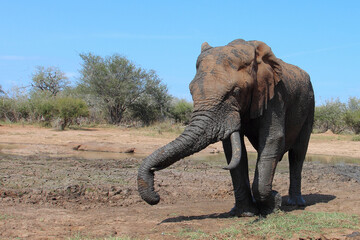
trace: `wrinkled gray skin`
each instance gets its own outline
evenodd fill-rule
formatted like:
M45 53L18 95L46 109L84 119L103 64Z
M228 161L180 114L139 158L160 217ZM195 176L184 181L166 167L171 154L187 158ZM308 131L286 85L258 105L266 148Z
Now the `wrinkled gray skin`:
M275 57L270 48L265 43L258 41L246 41L238 39L222 47L210 47L206 42L202 46L202 50L196 65L197 72L190 85L190 89L194 103L194 109L190 123L178 138L154 152L143 161L138 172L138 189L141 197L152 206L160 201L160 197L154 188L154 172L167 167L179 160L203 149L213 142L222 141L228 164L224 169L229 169L234 187L235 205L230 214L238 216L250 216L256 214L268 214L281 206L281 197L278 192L272 190L272 185L275 169L284 154L289 151L290 178L289 197L288 204L295 205L306 205L301 195L301 174L303 162L305 157L312 128L314 113L314 95L308 74L299 68L286 63ZM243 136L247 137L258 153L257 163L252 188L249 183L247 154Z

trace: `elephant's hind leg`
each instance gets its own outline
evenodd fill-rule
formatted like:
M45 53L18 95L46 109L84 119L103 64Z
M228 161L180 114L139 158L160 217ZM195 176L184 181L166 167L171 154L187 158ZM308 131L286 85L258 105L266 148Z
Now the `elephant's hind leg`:
M248 163L247 154L244 142L244 138L242 135L241 139L242 145L242 153L240 163L236 168L230 171L234 189L235 202L235 206L230 210L230 215L235 216L251 216L256 215L258 211L252 197L249 180L248 171ZM228 163L230 162L232 156L232 152L231 143L229 139L223 141L223 146L226 158Z
M301 194L301 176L303 164L306 154L312 128L312 120L307 120L304 125L295 143L293 148L289 150L289 164L290 176L289 197L287 203L289 205L305 206L306 203Z

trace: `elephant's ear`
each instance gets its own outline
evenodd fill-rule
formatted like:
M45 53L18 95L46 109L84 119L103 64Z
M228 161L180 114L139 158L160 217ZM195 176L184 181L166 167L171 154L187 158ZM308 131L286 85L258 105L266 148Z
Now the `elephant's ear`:
M281 71L280 59L276 58L272 51L270 47L264 43L259 41L254 41L250 43L255 47L255 52L256 54L255 59L257 67L256 76L256 82L255 80L252 96L252 100L250 110L250 118L256 118L262 115L263 111L267 109L267 104L274 96L274 89L277 84L281 81Z
M207 42L204 42L201 46L201 52L207 51L208 50L212 48Z

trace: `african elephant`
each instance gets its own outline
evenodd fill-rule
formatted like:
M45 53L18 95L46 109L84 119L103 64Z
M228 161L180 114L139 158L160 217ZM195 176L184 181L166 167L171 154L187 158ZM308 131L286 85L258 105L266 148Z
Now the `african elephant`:
M194 104L194 108L189 125L185 129L183 133L173 141L160 148L144 159L138 170L138 189L141 197L148 203L152 205L156 204L161 200L158 194L154 189L154 172L165 168L185 157L197 152L218 141L222 141L228 165L224 168L230 170L234 189L235 205L229 214L240 216L250 216L256 214L268 214L281 205L281 195L271 189L276 166L286 152L289 152L289 160L290 180L288 204L295 205L305 205L301 192L301 173L313 124L314 112L314 94L309 75L301 69L295 66L284 62L276 57L269 46L260 41L245 41L238 38L225 46L217 47L211 47L206 42L202 44L201 51L196 64L196 75L189 85ZM247 154L244 142L244 135L248 138L258 154L254 180L251 188L249 183Z

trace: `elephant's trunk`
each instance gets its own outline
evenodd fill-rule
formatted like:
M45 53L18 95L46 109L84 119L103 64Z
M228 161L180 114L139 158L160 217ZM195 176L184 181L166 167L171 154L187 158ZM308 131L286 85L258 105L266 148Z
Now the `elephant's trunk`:
M196 120L191 122L189 126L187 126L183 133L173 141L157 150L147 157L142 163L138 171L138 190L142 198L148 203L152 205L157 204L160 200L159 194L154 191L154 171L163 169L171 165L177 161L183 158L193 154L207 147L208 145L217 141L216 133L209 133L208 124L204 124L204 120Z
M155 205L160 201L160 197L154 188L154 171L160 170L169 166L181 159L197 152L205 148L210 144L219 140L218 132L213 128L208 126L212 124L207 124L203 117L198 121L195 117L190 124L180 136L173 141L155 151L144 160L140 166L138 172L138 190L142 199L151 205ZM227 169L232 169L236 167L240 159L240 157L237 150L233 150L233 157L234 161L231 161ZM240 137L237 141L238 132L231 133L232 146L239 146L236 141L240 142Z

